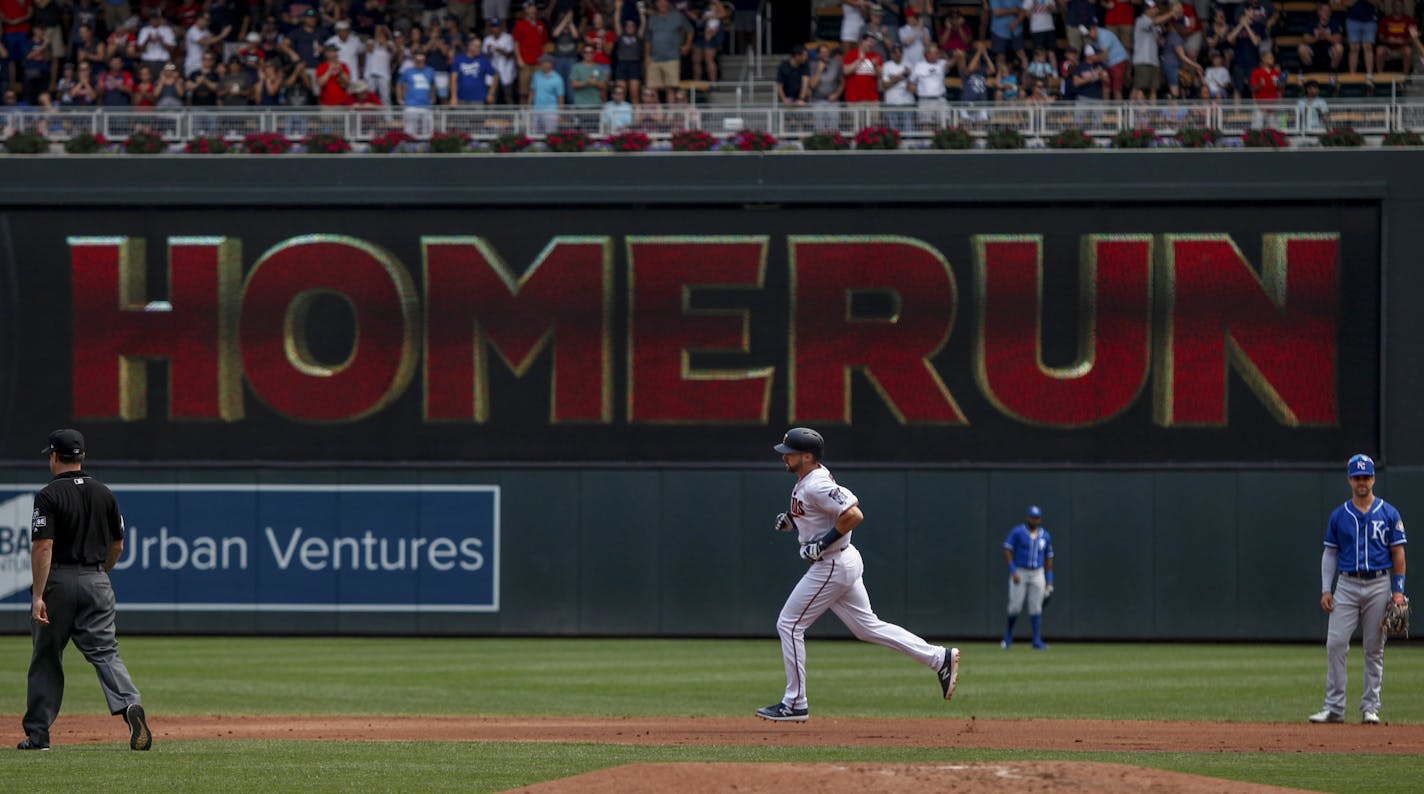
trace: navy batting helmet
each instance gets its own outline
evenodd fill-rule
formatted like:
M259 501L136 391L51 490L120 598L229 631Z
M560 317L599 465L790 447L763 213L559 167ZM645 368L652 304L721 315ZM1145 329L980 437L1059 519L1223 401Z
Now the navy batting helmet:
M810 453L818 460L822 457L824 446L824 439L818 432L812 429L803 427L789 429L781 443L774 446L774 450L781 454Z

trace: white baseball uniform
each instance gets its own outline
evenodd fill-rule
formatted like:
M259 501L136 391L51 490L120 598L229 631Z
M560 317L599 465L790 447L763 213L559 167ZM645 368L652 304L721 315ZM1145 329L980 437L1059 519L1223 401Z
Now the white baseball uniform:
M943 665L947 649L929 643L899 626L881 621L874 612L862 579L864 567L860 553L851 543L851 533L847 533L828 547L819 560L813 563L788 597L777 623L781 641L787 678L787 687L783 703L795 709L808 708L805 681L805 631L829 608L858 639L882 645L901 652L936 671ZM850 490L838 485L827 468L818 465L793 486L789 515L795 520L799 544L812 542L830 530L842 514L859 503Z

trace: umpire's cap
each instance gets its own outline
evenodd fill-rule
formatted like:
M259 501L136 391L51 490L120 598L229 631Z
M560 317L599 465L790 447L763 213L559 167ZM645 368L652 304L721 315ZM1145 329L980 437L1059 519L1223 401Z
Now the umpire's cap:
M798 427L789 430L785 435L781 443L773 447L775 451L782 454L811 453L818 460L822 457L824 446L824 438L816 431L810 428Z
M1042 511L1040 507L1036 505L1030 505L1027 510L1027 517L1040 518L1042 517Z
M1351 477L1358 476L1375 476L1375 465L1373 460L1369 456L1362 454L1356 454L1350 458L1347 464L1347 475Z
M85 443L82 434L77 430L65 428L53 431L49 436L47 446L41 451L42 455L47 456L51 453L55 453L63 457L73 457L85 454Z

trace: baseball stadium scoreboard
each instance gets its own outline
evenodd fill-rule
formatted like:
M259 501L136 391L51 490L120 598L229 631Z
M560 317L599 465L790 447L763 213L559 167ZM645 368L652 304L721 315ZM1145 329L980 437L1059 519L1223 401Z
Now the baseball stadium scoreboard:
M835 456L842 461L923 465L986 463L1327 462L1374 445L1378 434L1380 298L1378 209L1364 204L1219 207L1192 205L796 209L570 208L390 211L375 210L11 213L16 234L9 299L25 339L9 351L13 373L0 456L27 459L35 428L83 423L104 458L135 461L500 462L731 462L757 459L769 428L841 426Z

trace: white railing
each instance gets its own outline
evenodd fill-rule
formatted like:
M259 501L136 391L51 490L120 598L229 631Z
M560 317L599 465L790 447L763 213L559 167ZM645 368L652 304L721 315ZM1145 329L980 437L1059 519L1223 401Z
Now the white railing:
M278 133L295 140L318 133L336 133L354 142L368 142L390 131L404 131L422 139L436 132L464 132L480 143L512 132L538 137L557 130L578 130L596 138L627 129L641 131L660 141L682 130L704 130L720 137L744 130L763 130L790 142L818 132L837 131L849 136L868 126L888 126L899 130L905 139L927 139L946 127L962 127L979 138L999 129L1015 129L1027 138L1046 138L1072 128L1100 138L1131 129L1150 128L1167 135L1184 128L1215 128L1233 136L1252 128L1273 127L1290 136L1314 135L1329 127L1350 126L1364 136L1400 131L1424 132L1424 101L1328 101L1324 112L1312 114L1297 102L1155 103L941 103L935 106L824 103L794 107L768 104L665 106L633 109L631 126L618 125L600 108L566 108L550 111L514 106L460 107L410 111L399 107L370 110L257 108L0 109L0 139L17 132L37 132L58 143L87 132L120 142L136 132L150 132L176 144L202 135L236 139L252 133Z

